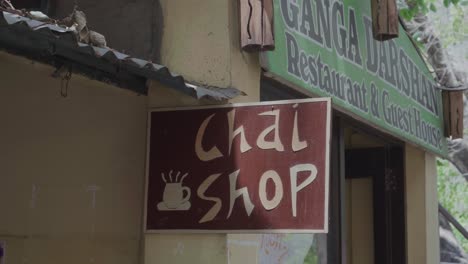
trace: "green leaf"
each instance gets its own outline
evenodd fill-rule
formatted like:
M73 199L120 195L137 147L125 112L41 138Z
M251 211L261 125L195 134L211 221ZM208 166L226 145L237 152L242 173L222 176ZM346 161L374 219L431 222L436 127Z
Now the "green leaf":
M421 6L421 12L424 14L428 13L429 10L426 5L422 5L424 6Z
M419 9L419 5L418 8L409 9L410 15L412 19L418 12L420 8Z
M465 208L468 203L468 196L465 194L468 193L468 185L464 179L454 167L447 160L437 159L438 185L438 193L439 201L462 225L466 226L468 223L468 215ZM464 239L462 235L454 228L454 233L461 246L467 251L468 249L468 240Z
M443 0L443 3L445 7L448 7L450 3L450 0Z
M438 11L437 10L434 4L432 2L430 5L430 10L434 12Z
M411 20L413 16L410 10L406 8L400 10L400 15L406 20Z

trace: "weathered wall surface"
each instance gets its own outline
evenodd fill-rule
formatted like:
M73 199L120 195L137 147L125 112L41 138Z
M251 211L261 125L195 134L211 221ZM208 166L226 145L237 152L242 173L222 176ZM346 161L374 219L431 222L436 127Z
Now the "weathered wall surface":
M233 87L246 92L249 96L237 98L234 102L245 101L258 101L259 95L260 69L258 54L241 53L239 38L237 2L224 0L135 0L131 1L119 0L79 0L79 9L86 13L89 27L105 35L109 46L115 49L139 58L149 59L167 66L172 71L183 75L187 80L222 87ZM74 1L57 0L51 8L51 16L58 18L66 17L73 9Z
M222 234L160 234L148 233L144 235L144 250L143 263L147 264L170 263L211 263L218 264L226 263L227 259L226 235ZM211 102L201 101L190 97L184 96L180 93L156 82L152 82L148 94L148 105L149 109L185 106L197 106L209 103ZM153 126L158 124L152 124Z
M106 263L119 264L140 263L142 243L141 229L144 180L144 165L146 150L146 97L121 89L74 75L69 84L69 97L63 98L60 94L60 80L50 78L53 68L0 52L0 209L0 239L6 246L6 263L31 263L35 264L64 263Z
M142 233L142 218L144 202L144 186L146 143L146 120L148 108L207 104L212 102L195 100L153 82L147 98L78 76L73 76L69 90L70 98L60 98L60 81L49 77L54 69L9 56L2 53L0 60L2 82L20 88L10 89L0 86L0 119L8 119L10 130L0 132L0 145L8 146L0 150L0 156L10 156L0 162L0 175L6 178L0 187L0 208L15 207L7 218L0 219L0 241L6 241L7 259L15 263L50 263L51 258L58 263L164 263L168 262L215 263L228 263L228 258L245 260L246 252L234 250L228 255L227 235L162 235ZM260 69L257 55L242 53L239 47L236 2L225 0L97 1L79 0L79 8L87 13L88 27L105 35L110 47L136 57L152 60L167 65L171 70L184 76L187 80L223 87L234 87L244 91L249 95L233 101L259 101ZM63 18L73 10L73 1L57 1L51 16ZM94 204L92 193L93 185L97 188Z
M241 52L237 27L237 2L226 0L161 0L161 5L164 12L164 25L161 49L161 63L169 67L173 71L183 75L188 80L221 87L234 87L247 93L247 96L237 98L232 102L252 102L259 101L260 71L258 56ZM257 255L247 250L238 250L227 242L230 235L220 234L145 234L144 264L169 263L237 263L241 259L246 263L254 263ZM182 97L179 93L171 91L154 82L148 94L149 107L154 108L195 105L211 103ZM231 236L238 239L242 236Z
M232 102L250 102L259 101L260 85L260 69L258 54L250 54L241 51L239 41L238 18L237 2L226 0L161 0L161 4L164 15L164 23L161 48L161 62L173 71L183 75L187 80L222 87L233 87L246 92L247 96L237 98Z

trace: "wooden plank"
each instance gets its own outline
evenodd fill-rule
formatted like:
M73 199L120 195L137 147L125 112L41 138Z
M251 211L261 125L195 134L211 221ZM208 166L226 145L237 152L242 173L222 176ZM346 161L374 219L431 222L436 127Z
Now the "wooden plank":
M399 31L398 11L397 9L396 0L371 0L373 31L374 38L377 40L383 41L398 37Z
M451 132L452 138L456 139L459 138L463 138L463 91L452 91L454 92L449 92L450 94L450 112L451 116L450 120Z
M374 175L373 179L374 187L374 226L375 258L375 263L390 264L405 264L407 259L406 252L406 231L405 212L404 159L404 151L402 147L393 146L385 148L385 165L379 175Z
M450 136L454 139L463 138L463 91L443 91L442 95L443 95L444 122L445 137L450 137Z
M468 231L464 228L462 224L461 224L451 215L449 211L444 208L440 203L439 205L439 212L443 215L444 215L447 220L466 238L464 239L468 239Z
M330 177L330 198L329 215L330 219L329 232L327 236L327 259L322 263L344 263L346 258L345 255L346 235L345 204L345 178L344 174L345 170L344 165L345 147L343 123L340 117L335 116L333 119L332 130L331 153L330 160L331 164Z
M272 0L239 0L240 6L240 32L241 46L243 50L250 52L273 50L274 49L273 24L273 5Z

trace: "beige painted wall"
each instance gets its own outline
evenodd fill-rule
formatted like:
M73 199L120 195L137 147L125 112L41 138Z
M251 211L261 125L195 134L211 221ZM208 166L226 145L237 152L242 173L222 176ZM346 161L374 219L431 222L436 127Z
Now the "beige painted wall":
M244 264L257 263L257 254L258 248L249 245L244 247L245 241L256 241L260 240L260 235L224 234L161 234L149 233L145 234L144 261L145 264L167 263L211 263L216 264L220 263ZM149 89L148 100L148 104L150 109L185 106L197 106L211 104L220 104L226 102L217 102L205 100L198 100L184 95L170 88L164 86L158 83L154 82ZM240 240L242 243L235 243Z
M214 234L159 234L149 233L144 235L144 259L143 263L147 264L168 263L225 263L227 259L226 240L226 235ZM152 82L148 94L148 105L149 109L171 107L204 105L215 103L212 101L198 100L194 98L186 96L172 89L155 82Z
M60 81L50 77L53 68L0 52L0 209L0 241L6 241L6 264L91 263L139 263L141 254L141 222L142 218L144 167L146 139L146 124L147 98L119 88L73 75L69 85L69 98L60 97ZM97 187L94 206L91 189Z
M372 178L349 179L346 180L346 199L345 203L346 207L346 225L348 229L346 236L347 255L349 264L370 264L374 263L374 251L373 198L373 193Z
M58 263L198 263L228 263L228 235L172 235L142 234L142 216L145 167L147 110L150 108L213 104L206 100L196 100L156 83L152 83L148 97L138 96L127 91L74 75L69 88L69 98L60 98L60 81L49 77L54 69L1 53L0 61L2 85L0 89L0 116L8 130L0 131L0 155L7 157L0 161L0 175L5 179L0 188L1 208L9 208L14 200L8 216L0 218L0 241L7 241L7 263L51 263L52 258ZM188 80L223 87L236 87L249 95L237 99L232 102L259 101L260 70L258 55L242 53L239 49L236 2L227 0L161 0L164 17L164 31L160 62ZM245 259L245 251L232 248L229 255L232 260ZM99 186L94 210L92 204L92 194L85 189L92 185Z
M230 102L254 102L259 101L260 85L260 67L257 54L242 53L239 46L238 28L237 2L228 0L160 0L164 16L164 25L161 55L161 63L167 66L173 71L183 75L186 80L221 87L233 87L245 92L248 96L238 97ZM250 239L251 236L214 234L178 235L145 234L144 264L169 263L242 263L255 263L251 250L240 250L237 244L226 242L230 239ZM214 102L197 100L183 96L179 93L166 88L157 83L153 83L148 96L149 100L149 108L171 107L213 104Z
M407 242L408 264L434 264L439 263L440 256L439 243L437 183L436 161L434 156L416 148L410 145L406 144L405 148L406 156L406 194L407 230Z
M440 255L439 251L438 214L437 179L437 174L435 156L412 146L413 145L405 144L405 162L406 206L407 238L407 246L408 264L432 264L439 263ZM347 147L354 148L382 146L382 142L376 141L362 134L356 133L351 130L346 130L345 135ZM355 212L351 213L349 209L354 207L352 204L356 198L349 197L352 188L352 193L359 196L366 195L368 190L363 183L358 185L347 183L347 215L352 216ZM359 230L359 226L353 226L354 230L349 230L346 236L351 236L347 241L351 243L353 240L351 233L354 234ZM351 254L350 258L354 259L356 254ZM351 225L347 217L348 225ZM364 210L362 207L358 210ZM360 261L357 263L366 263ZM352 245L348 244L348 248Z
M246 92L247 96L237 98L231 102L254 102L259 100L260 66L257 52L252 54L241 52L239 38L237 1L227 0L160 0L164 16L164 24L161 55L161 63L167 66L173 71L183 75L187 80L222 87L233 87Z
M349 264L359 264L374 263L374 257L373 202L373 183L372 178L361 178L357 179L346 179L345 188L345 216L346 226L348 229L345 235L346 243L346 257ZM346 149L357 149L379 147L383 147L385 143L380 140L370 136L358 132L350 128L346 128L344 136Z
M156 83L152 83L147 97L85 78L77 75L73 76L68 88L69 98L60 97L60 80L50 78L54 68L4 53L0 53L0 70L2 82L0 89L0 119L5 129L0 130L0 180L0 206L8 213L0 218L0 241L6 242L7 263L185 263L228 263L228 239L226 235L142 235L142 224L146 145L147 112L149 108L213 104L213 101L195 99ZM245 250L239 251L234 246L229 255L232 259L245 259ZM243 78L258 87L256 71ZM93 206L92 185L98 188ZM259 98L244 97L254 101Z

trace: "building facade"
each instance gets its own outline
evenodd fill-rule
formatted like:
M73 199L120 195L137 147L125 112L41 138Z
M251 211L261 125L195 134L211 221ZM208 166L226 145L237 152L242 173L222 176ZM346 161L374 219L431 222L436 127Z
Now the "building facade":
M0 121L0 180L0 241L4 254L1 264L19 263L296 263L294 257L304 258L299 263L439 263L438 213L436 161L437 152L372 123L347 109L331 95L333 104L330 181L329 234L276 234L150 233L144 229L147 149L148 143L148 112L155 109L232 103L283 100L324 96L278 75L264 63L264 54L244 52L240 46L238 1L217 0L189 1L160 0L131 2L85 1L78 3L87 15L88 27L103 33L111 47L148 60L152 59L183 77L183 81L205 87L229 88L242 91L246 95L233 97L198 97L187 91L187 84L181 89L176 76L156 72L152 76L119 62L125 59L103 56L95 61L69 53L61 53L60 46L46 57L24 43L41 38L45 32L19 25L8 20L11 16L2 11L5 23L0 23ZM57 0L48 10L60 18L73 8ZM71 65L71 78L53 77L63 65ZM24 36L23 42L13 45L10 35ZM292 3L288 1L274 1L275 11L280 10L279 4ZM281 12L275 12L274 19L281 19ZM309 1L315 5L325 1ZM284 37L276 35L276 41Z

